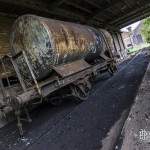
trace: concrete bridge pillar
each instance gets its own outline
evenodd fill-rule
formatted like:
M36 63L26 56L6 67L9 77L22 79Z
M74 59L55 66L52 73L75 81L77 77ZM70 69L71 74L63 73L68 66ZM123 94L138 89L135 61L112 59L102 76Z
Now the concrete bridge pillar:
M127 52L125 46L122 36L121 32L119 31L112 31L111 33L113 40L114 45L116 52L116 54L120 56L121 59L123 59L127 56Z

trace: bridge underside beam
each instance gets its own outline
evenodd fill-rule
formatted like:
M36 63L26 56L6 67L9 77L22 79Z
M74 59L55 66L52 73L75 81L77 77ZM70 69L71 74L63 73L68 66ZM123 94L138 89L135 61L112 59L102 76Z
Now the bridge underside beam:
M91 26L107 28L112 27L110 28L118 29L127 25L134 22L149 16L150 14L150 1L148 0L92 0L94 1L88 0L21 0L17 1L11 0L0 0L0 13L3 14L7 14L16 17L20 15L26 14L29 13L52 18L67 21L75 22L83 24L91 25Z

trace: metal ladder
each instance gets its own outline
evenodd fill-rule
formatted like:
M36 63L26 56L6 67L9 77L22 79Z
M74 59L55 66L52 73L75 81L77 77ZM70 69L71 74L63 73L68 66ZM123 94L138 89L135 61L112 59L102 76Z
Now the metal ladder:
M18 78L20 84L23 91L23 92L27 92L28 90L28 89L25 82L24 81L18 66L16 62L17 58L21 56L23 56L23 57L28 68L35 85L36 88L41 98L39 103L42 103L42 97L41 90L39 86L34 73L32 69L32 67L29 61L25 52L23 51L20 52L14 56L8 56L12 64ZM19 132L22 137L23 133L22 122L20 121L26 121L31 122L32 120L29 114L29 113L28 109L24 106L25 107L19 107L14 110L15 111L15 115L17 119L17 124L19 131ZM3 99L7 99L9 97L13 102L13 98L16 96L14 95L13 95L11 91L8 96L6 92L6 91L1 78L0 79L0 90L3 96ZM0 62L2 65L3 72L6 74L6 79L8 84L8 88L12 89L10 87L11 85L9 79L7 75L5 64L2 57L0 57ZM24 111L26 115L26 119L21 118L22 109Z
M20 52L14 56L10 57L12 64L16 73L20 83L23 90L23 92L27 92L27 90L28 90L24 81L21 74L18 66L16 62L17 59L21 56L23 56L23 60L24 59L26 64L28 68L32 78L34 82L36 88L40 97L41 97L39 102L37 103L42 103L42 95L41 90L36 79L36 77L34 73L31 65L29 60L28 59L27 55L26 55L25 51L22 51ZM19 130L21 137L23 134L23 130L21 121L23 120L24 121L28 120L26 121L31 122L32 120L29 114L29 112L27 108L25 107L23 108L27 117L27 119L22 119L21 116L21 109L19 109L15 110L15 114L17 118L17 125L19 129Z

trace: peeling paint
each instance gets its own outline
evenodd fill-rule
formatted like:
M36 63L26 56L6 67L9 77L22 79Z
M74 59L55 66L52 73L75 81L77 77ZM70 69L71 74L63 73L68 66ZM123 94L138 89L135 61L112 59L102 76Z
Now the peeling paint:
M37 79L41 79L48 75L51 71L51 66L55 66L61 64L62 64L84 58L88 60L89 59L95 59L104 49L104 41L99 31L91 27L72 23L49 19L32 15L25 15L18 18L14 24L11 35L11 40L12 54L14 55L21 51L25 51L31 64ZM30 76L24 60L23 58L19 57L17 62L21 71L25 78L27 78Z

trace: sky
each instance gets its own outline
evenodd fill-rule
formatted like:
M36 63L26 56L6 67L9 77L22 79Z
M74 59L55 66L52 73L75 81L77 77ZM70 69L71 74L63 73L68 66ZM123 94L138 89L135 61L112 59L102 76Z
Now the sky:
M128 27L132 27L132 31L133 30L139 25L140 21L137 22L132 24L128 26L121 29L121 31L129 31L127 29Z

